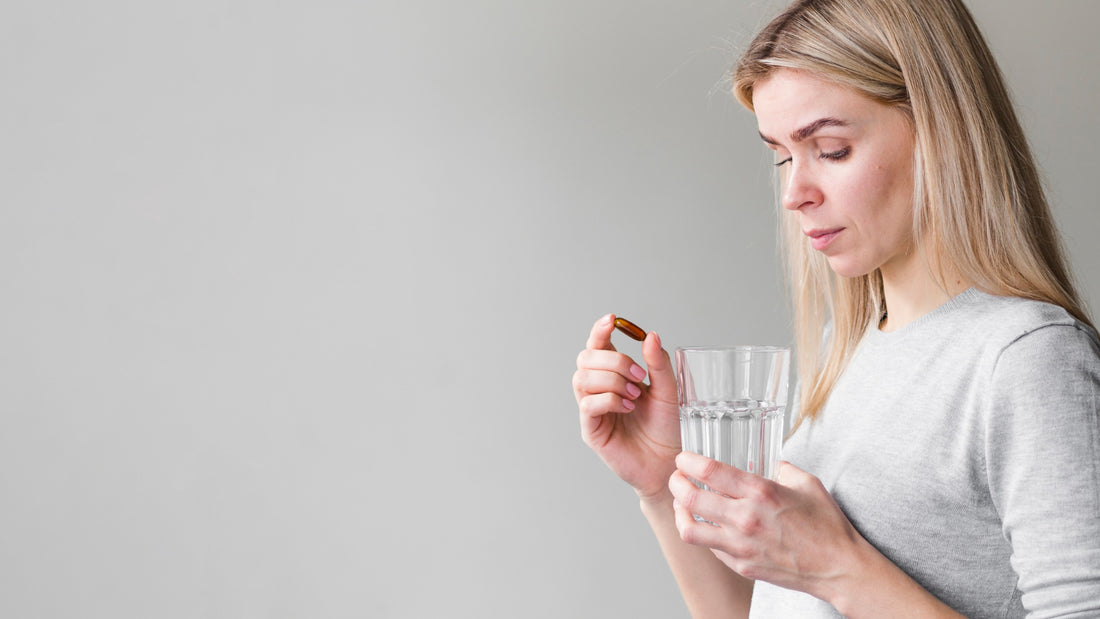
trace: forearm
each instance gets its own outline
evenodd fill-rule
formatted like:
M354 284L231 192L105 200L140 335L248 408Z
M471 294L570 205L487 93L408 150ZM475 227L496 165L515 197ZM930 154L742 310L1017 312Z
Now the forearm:
M671 494L665 493L661 497L641 500L641 508L654 532L693 619L747 617L753 585L752 581L742 577L728 568L707 548L688 544L683 542L676 527Z
M859 547L843 576L832 583L830 587L820 592L839 612L850 619L875 618L938 619L954 619L963 617L935 597L885 556L861 538Z

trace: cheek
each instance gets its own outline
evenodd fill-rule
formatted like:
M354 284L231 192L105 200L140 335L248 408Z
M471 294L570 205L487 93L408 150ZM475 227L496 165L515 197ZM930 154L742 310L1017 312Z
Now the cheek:
M883 232L908 232L912 224L912 197L913 190L911 172L891 166L876 165L870 167L853 185L862 206L862 215L869 223L873 222L873 227Z

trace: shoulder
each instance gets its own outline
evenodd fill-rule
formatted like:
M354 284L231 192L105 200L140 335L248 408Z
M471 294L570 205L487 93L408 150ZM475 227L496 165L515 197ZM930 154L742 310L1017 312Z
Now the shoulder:
M971 289L952 300L940 319L923 331L935 342L935 352L941 360L986 386L991 380L1003 385L1014 380L1032 382L1045 371L1064 366L1070 361L1080 369L1091 373L1100 367L1100 342L1092 328L1078 320L1062 307L1053 304L1016 297L998 296Z
M972 301L967 308L969 316L968 326L985 345L986 349L997 354L1010 350L1028 349L1039 343L1044 349L1052 345L1062 345L1091 348L1097 346L1097 335L1091 328L1078 320L1062 307L1049 303L1015 297L997 296L972 290Z
M1060 306L1045 302L1009 296L997 296L978 291L973 291L972 310L980 313L989 321L988 325L996 331L1010 335L1016 333L1021 335L1037 328L1056 325L1071 326L1085 326L1080 323L1066 310Z
M1083 389L1100 395L1100 341L1092 328L1076 319L1062 307L1048 303L1012 297L1002 297L978 293L973 308L981 310L975 336L986 362L986 374L992 382L993 393L1004 395L1031 393L1046 393L1046 398L1056 393L1078 392Z

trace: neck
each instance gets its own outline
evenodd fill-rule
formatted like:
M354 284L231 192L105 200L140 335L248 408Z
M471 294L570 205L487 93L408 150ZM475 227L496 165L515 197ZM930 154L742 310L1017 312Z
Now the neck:
M921 252L916 252L899 264L889 263L881 268L887 315L878 326L880 330L886 332L894 331L905 326L935 309L972 285L953 268L944 268L942 281L935 276Z

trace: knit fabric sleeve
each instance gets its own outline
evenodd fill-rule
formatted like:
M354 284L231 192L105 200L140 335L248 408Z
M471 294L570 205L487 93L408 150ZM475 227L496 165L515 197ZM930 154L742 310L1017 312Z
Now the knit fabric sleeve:
M1094 333L1080 325L1045 325L1024 333L1002 349L993 367L985 415L985 460L991 498L1001 518L1003 533L1012 548L1011 565L1019 578L1018 587L1029 618L1100 617L1100 346Z

